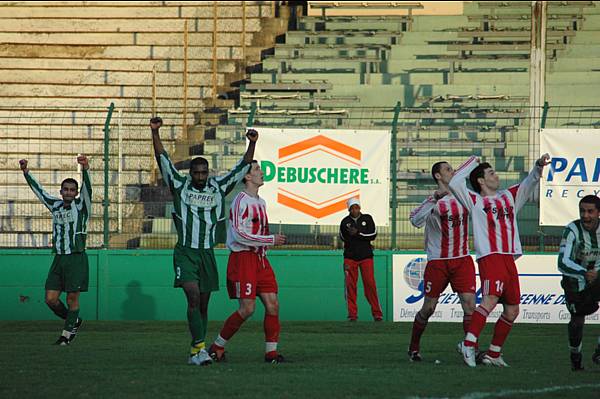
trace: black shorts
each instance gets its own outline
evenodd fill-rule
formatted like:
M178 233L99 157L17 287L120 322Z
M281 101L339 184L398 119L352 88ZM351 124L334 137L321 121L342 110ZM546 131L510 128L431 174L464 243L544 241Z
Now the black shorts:
M566 276L562 276L561 285L564 290L566 303L568 311L574 316L586 316L594 313L599 309L600 293L600 278L598 278L591 283L586 284L586 286L583 291L578 291L578 280L574 278Z

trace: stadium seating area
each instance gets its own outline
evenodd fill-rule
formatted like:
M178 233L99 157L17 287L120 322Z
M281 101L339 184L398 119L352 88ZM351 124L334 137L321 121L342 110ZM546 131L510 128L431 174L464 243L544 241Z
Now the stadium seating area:
M233 100L219 99L216 95L244 76L246 67L260 61L260 53L287 24L286 18L274 18L274 3L266 1L230 1L216 5L211 2L26 2L5 2L0 5L0 231L0 247L47 246L51 236L51 220L28 188L18 169L18 159L29 158L32 170L50 193L57 195L60 182L68 176L77 176L75 158L78 153L90 155L94 188L94 217L90 224L89 245L98 246L102 243L103 159L104 150L103 129L110 102L115 104L110 133L109 187L111 235L111 246L122 247L133 238L138 241L147 209L157 204L143 206L140 202L145 186L156 184L156 167L147 123L154 110L163 117L167 125L162 134L165 145L176 161L184 159L202 143L205 129L219 120L220 114L211 112L216 105L226 108L233 106ZM185 120L182 111L187 108Z
M60 8L17 2L0 4L0 101L0 139L10 144L0 149L0 246L37 246L47 243L50 219L40 215L39 208L16 168L18 158L29 157L42 182L54 193L62 178L75 172L74 154L84 152L92 156L93 168L101 168L103 149L102 132L107 104L113 101L122 112L120 128L113 114L109 198L125 198L121 208L110 206L111 232L112 246L169 247L174 239L165 189L151 187L158 179L146 124L155 106L167 122L175 121L163 136L176 161L193 154L205 155L216 173L231 168L244 151L243 130L253 109L254 126L391 129L396 102L403 105L398 119L397 228L403 248L420 248L422 235L408 223L408 212L433 188L429 173L431 164L443 158L456 166L470 154L480 155L500 172L505 184L520 180L529 168L529 102L531 9L529 2L465 2L463 15L387 15L383 8L378 16L335 16L326 14L299 17L297 29L286 31L287 20L275 17L272 2L245 2L245 22L241 23L241 1L219 4L216 35L213 31L213 3L205 2L88 5L82 2L60 3ZM589 106L600 88L600 8L598 2L548 1L546 98L551 107L546 122L559 126L595 126L600 122L583 115L554 115L561 106ZM284 226L284 230L302 244L335 246L336 226ZM521 231L534 239L538 234L536 206L528 205L522 216ZM101 243L101 188L95 190L95 217L91 224L92 246ZM389 247L390 228L381 228L376 246ZM241 81L237 99L214 97L232 91L232 83ZM184 55L184 25L187 20L189 49ZM117 131L123 139L119 173ZM260 62L245 81L245 67ZM188 72L186 93L183 76L185 58ZM213 73L213 50L218 56L217 70ZM188 113L182 120L184 94ZM100 186L102 178L100 171L93 177Z
M264 59L262 72L251 74L249 83L242 88L239 107L229 111L229 126L219 126L216 139L205 143L205 152L222 158L224 166L239 155L217 156L224 147L241 151L240 141L234 135L244 123L253 104L257 109L254 119L255 126L286 126L372 128L391 127L394 105L398 100L403 106L398 125L398 197L399 201L397 229L406 248L419 248L421 236L408 222L409 210L433 190L429 169L434 162L444 158L456 166L472 153L495 165L506 185L521 180L533 161L528 159L531 7L528 2L469 2L464 4L464 16L311 16L301 18L298 30L286 32L284 42L275 46L273 55ZM600 39L600 10L595 2L549 2L547 26L547 57L546 98L551 107L590 105L599 86L597 46ZM532 203L522 212L522 232L537 243L537 208ZM377 245L384 248L389 245L389 229L380 229ZM551 108L547 123L565 124L568 120L554 119ZM327 230L333 237L338 227L320 227L322 233ZM313 228L306 226L303 233L310 237Z

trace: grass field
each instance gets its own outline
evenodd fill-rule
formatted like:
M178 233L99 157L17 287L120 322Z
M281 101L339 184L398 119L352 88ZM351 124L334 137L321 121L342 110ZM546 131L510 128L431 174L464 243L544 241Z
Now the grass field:
M189 336L184 322L85 322L76 341L69 347L52 346L62 327L58 321L37 322L0 322L0 398L132 397L149 398L177 397L186 398L353 398L461 397L473 399L502 397L521 398L600 398L600 367L593 365L590 358L600 331L600 326L586 325L584 341L584 372L572 373L569 366L565 325L516 325L505 347L504 358L512 367L505 369L478 367L472 370L464 366L455 348L462 335L458 324L430 323L422 342L423 363L409 363L406 354L410 325L406 323L283 322L280 351L294 363L274 365L262 363L263 346L262 322L249 321L228 345L228 362L202 367L186 365ZM209 324L209 337L213 338L221 323L213 322ZM481 341L485 345L489 344L491 328L488 324Z

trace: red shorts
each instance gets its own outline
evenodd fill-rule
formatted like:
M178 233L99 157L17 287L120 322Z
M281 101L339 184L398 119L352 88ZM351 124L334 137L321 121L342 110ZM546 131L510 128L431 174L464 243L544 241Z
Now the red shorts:
M518 305L520 302L520 287L518 273L513 255L503 254L491 254L478 260L482 295L492 295L501 298L501 303L512 305Z
M257 294L266 293L278 293L278 288L275 276L271 265L266 257L260 257L257 253L249 251L244 251L240 252L231 252L228 260L227 271L227 287L230 299L255 299Z
M476 293L475 270L473 259L469 256L459 258L453 259L438 259L432 260L427 263L424 275L424 286L425 296L432 298L437 298L446 288L450 282L453 292L462 293Z

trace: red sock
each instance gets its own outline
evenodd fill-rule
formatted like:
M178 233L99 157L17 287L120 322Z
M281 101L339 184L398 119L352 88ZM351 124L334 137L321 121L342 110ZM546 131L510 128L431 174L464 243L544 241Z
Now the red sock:
M420 312L417 313L413 322L412 333L409 349L412 352L419 351L420 347L420 339L427 325L428 321L421 316Z
M463 329L466 336L468 329L472 319L472 315L470 315L464 314L463 319Z
M270 315L265 313L264 321L263 325L265 334L265 343L277 343L279 339L280 328L280 324L279 320L278 315Z
M225 322L223 327L219 335L226 340L229 340L239 329L244 322L245 321L237 311L234 311Z
M476 309L471 317L471 321L469 325L464 343L465 346L476 346L478 338L486 323L486 319L490 312L486 309L480 305Z
M505 341L508 335L511 330L513 323L509 321L502 314L495 325L494 332L490 347L488 351L488 355L492 357L496 357L500 356L501 352L501 348Z

